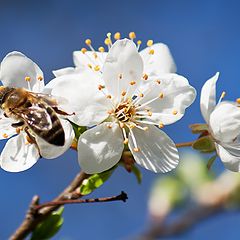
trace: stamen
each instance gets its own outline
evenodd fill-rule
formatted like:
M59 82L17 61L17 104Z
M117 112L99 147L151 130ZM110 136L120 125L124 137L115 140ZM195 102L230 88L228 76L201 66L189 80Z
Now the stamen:
M86 48L82 48L81 51L84 55L87 51L87 49Z
M147 46L150 47L153 45L153 40L148 40L147 42Z
M86 39L85 41L86 45L90 46L92 42L91 43L91 39Z
M98 51L103 53L105 51L104 46L103 48L102 46L98 48Z
M144 97L144 94L143 93L139 93L139 97Z
M8 136L5 132L2 136L4 137L2 138L8 138Z
M140 148L134 148L134 150L133 148L134 152L139 152L140 150Z
M99 71L100 70L100 66L98 65L97 64L94 68L95 71Z
M224 97L225 97L226 93L227 92L223 91L219 99L218 104L221 102Z
M152 117L150 116L152 116L152 112L148 111L147 115L148 113L148 116Z
M126 95L126 91L122 91L121 95L124 97Z
M178 113L178 111L177 110L173 110L172 114L173 112L173 115L177 115Z
M132 40L136 38L136 36L135 32L130 32L129 34L129 38Z
M149 49L149 54L152 55L154 54L154 50L152 48L150 51Z
M161 97L158 96L146 102L141 105L140 105L137 107L135 108L138 109L142 108L155 101Z
M240 98L237 98L236 101L239 105L240 103Z
M21 128L17 127L19 128L16 128L16 132L18 135L21 131Z
M156 83L159 84L162 82L160 80L156 80Z
M124 76L120 73L118 76L118 77L120 81L123 77Z
M139 39L137 42L137 50L139 51L140 46L142 43L141 39L140 41Z
M25 81L29 82L30 80L31 82L31 78L28 76L26 76L25 79Z
M165 125L161 122L160 121L158 126L161 130L164 126Z
M144 81L145 80L148 80L148 75L145 73L143 76Z
M140 125L136 125L137 128L143 130L144 131L146 131L150 128L146 126L145 127L141 127Z
M88 64L88 66L91 70L92 69L92 65L90 64Z
M44 80L43 79L43 77L42 76L38 76L37 80L38 79L40 81Z
M122 127L123 135L124 139L123 143L126 144L128 144L129 141L127 137L126 131L124 127Z
M107 126L110 130L112 127L112 125L111 124L107 124Z
M110 94L106 96L108 99L111 99L112 97Z
M132 81L131 80L130 85L135 85L136 83L136 81Z
M137 145L136 139L131 128L129 128L130 134L131 132L132 142L133 140L134 149L132 149L136 152L139 152L140 150Z
M121 36L120 32L116 32L114 35L114 39L117 40L118 40L122 37Z
M158 97L162 99L164 96L165 95L161 92L159 95L160 96Z
M98 85L98 90L100 90L100 91L106 87L103 85Z

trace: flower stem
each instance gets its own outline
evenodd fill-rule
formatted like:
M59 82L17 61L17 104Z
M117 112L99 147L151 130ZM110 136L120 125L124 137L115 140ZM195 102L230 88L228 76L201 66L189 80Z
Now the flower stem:
M193 145L194 141L192 141L188 142L178 143L176 145L177 148L187 147L191 147Z

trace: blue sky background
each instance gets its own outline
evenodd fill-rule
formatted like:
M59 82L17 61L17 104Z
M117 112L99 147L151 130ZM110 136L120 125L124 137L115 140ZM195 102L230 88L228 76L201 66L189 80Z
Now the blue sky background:
M95 47L102 45L107 32L114 32L119 31L126 36L131 31L135 31L138 38L145 42L149 39L159 42L167 43L171 50L176 62L179 73L187 77L191 83L199 92L205 81L217 71L221 72L218 88L219 96L223 89L227 92L226 98L233 99L239 97L240 91L239 85L240 81L239 71L240 63L240 5L239 1L204 0L198 1L183 0L113 1L84 1L60 0L38 1L16 0L6 1L0 0L0 58L4 57L8 52L15 50L21 51L38 63L44 72L46 81L53 79L52 70L72 65L72 51L83 48L85 38L91 38ZM133 176L119 168L110 181L100 189L95 192L94 196L105 196L117 194L122 190L128 193L130 200L126 203L114 203L67 206L64 213L65 221L63 228L55 238L68 240L83 239L124 239L128 236L133 236L146 228L147 220L147 200L151 184L156 174L143 170L143 184L139 186ZM12 174L0 170L0 187L1 191L0 210L0 239L6 239L22 220L31 198L35 194L39 194L42 201L49 200L58 194L72 179L79 170L76 153L71 150L56 160L41 160L30 170L22 173ZM216 239L239 239L239 232L240 214L231 212L227 214L221 214L202 223L186 234L175 239L207 239L211 238ZM199 109L199 95L196 101L186 113L185 117L175 124L166 128L166 132L177 142L193 140L188 127L189 123L203 122ZM224 169L219 160L214 169ZM1 141L0 148L4 147L4 141Z

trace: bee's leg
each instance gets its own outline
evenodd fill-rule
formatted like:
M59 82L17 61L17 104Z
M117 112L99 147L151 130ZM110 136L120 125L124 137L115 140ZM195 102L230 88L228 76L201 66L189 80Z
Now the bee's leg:
M26 128L24 129L26 133L28 138L27 141L31 144L35 144L38 150L40 157L41 158L42 157L40 153L40 149L37 143L35 137L34 139L34 135L33 137L29 131L28 132L29 128L28 127L24 127Z
M20 127L24 125L24 122L22 121L19 122L11 124L12 127L16 128Z
M56 107L52 107L55 112L60 115L63 115L68 116L75 115L75 113L72 113L70 114L64 111L59 109Z

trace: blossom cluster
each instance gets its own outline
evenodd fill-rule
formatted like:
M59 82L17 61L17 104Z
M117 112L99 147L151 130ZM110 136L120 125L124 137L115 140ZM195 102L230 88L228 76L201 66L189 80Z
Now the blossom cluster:
M124 151L129 150L137 164L154 172L169 172L178 165L179 157L177 147L169 136L162 130L164 126L174 123L183 117L186 109L192 104L196 97L196 90L191 86L186 78L176 73L176 66L167 45L148 40L146 48L140 51L141 41L135 41L135 33L131 32L128 38L121 39L120 32L114 35L115 43L109 33L105 41L107 52L102 46L95 50L90 39L85 40L87 47L73 53L73 60L76 67L68 67L53 72L56 77L44 86L44 76L37 64L20 52L10 52L2 61L0 67L0 79L4 87L25 89L30 92L46 97L61 98L58 102L58 108L67 114L63 115L56 112L64 130L65 136L64 146L57 146L48 142L33 131L34 141L30 141L26 128L31 128L28 123L21 127L15 128L17 117L5 114L3 96L1 96L0 139L9 139L6 144L0 156L0 167L7 171L16 172L25 170L31 167L42 157L49 159L58 157L70 148L73 142L77 142L78 160L82 170L89 174L102 172L111 168L119 162ZM216 150L226 167L233 171L239 171L240 153L239 135L240 131L240 114L238 103L233 102L221 101L217 104L215 99L216 92L215 87L218 76L218 74L206 82L202 89L200 106L202 114L208 126L208 134L215 143ZM73 130L72 124L87 128L77 140Z

